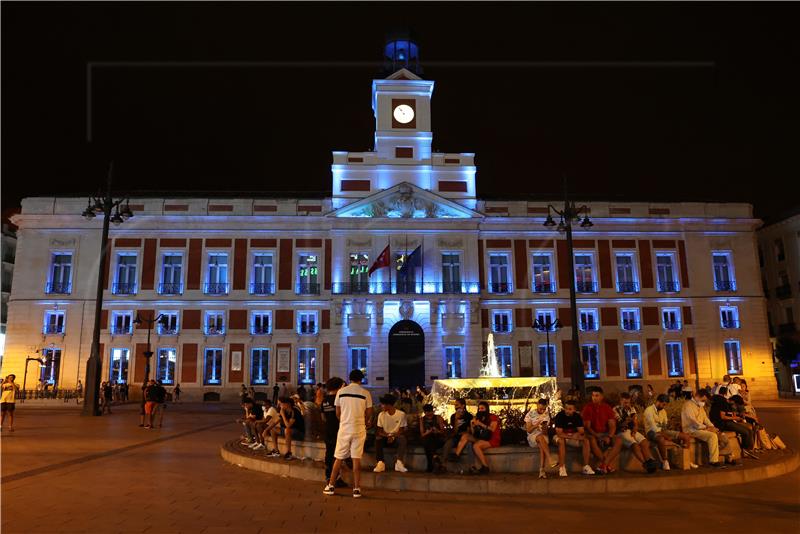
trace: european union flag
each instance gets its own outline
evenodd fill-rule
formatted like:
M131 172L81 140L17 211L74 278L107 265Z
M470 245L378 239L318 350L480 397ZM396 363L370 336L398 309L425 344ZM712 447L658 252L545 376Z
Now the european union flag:
M422 255L421 244L405 258L400 268L398 269L400 273L406 273L411 268L420 266L422 262Z

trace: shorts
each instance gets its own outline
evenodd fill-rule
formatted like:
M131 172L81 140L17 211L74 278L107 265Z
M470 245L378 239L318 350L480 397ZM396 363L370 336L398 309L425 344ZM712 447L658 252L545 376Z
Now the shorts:
M630 429L626 429L626 430L618 434L618 436L622 437L623 443L626 448L629 448L636 444L643 442L646 439L641 433L637 432L634 435Z
M364 446L366 439L366 430L356 431L356 432L340 429L337 435L336 448L333 456L337 459L343 460L349 458L358 459L362 458Z
M528 443L530 447L538 448L539 444L536 440L537 440L538 436L544 436L545 442L549 444L549 439L548 435L541 433L536 434L530 433L527 438Z
M657 441L657 437L659 434L663 434L667 436L670 440L674 440L678 439L680 432L673 430L664 430L659 433L652 430L647 432L647 438L651 441Z
M2 402L4 403L0 403L0 411L3 412L12 412L12 414L15 410L15 402Z
M150 401L146 401L144 406L145 414L153 414L156 408L156 402Z
M565 442L565 445L575 448L582 448L584 440L572 438L563 438ZM558 443L561 439L557 434L554 438L554 443Z

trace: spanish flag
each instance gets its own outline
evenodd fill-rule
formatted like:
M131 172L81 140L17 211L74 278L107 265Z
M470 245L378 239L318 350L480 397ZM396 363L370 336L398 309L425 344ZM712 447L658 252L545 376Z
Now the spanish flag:
M385 248L377 258L370 268L368 272L368 277L376 270L390 265L390 247L388 244Z

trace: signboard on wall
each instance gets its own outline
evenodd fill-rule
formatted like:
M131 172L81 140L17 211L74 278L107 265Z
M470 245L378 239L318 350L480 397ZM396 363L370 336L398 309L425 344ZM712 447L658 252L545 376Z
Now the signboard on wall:
M231 371L242 371L242 351L232 351L231 356Z
M277 355L276 362L276 381L281 382L287 382L291 380L291 346L281 346L279 345L276 350Z

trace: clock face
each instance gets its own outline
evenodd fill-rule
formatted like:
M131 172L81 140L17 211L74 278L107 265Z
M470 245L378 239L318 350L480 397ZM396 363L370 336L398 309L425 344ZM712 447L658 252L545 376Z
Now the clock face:
M393 116L396 121L402 124L407 124L414 119L414 111L412 107L406 104L402 104L395 107L393 112Z

